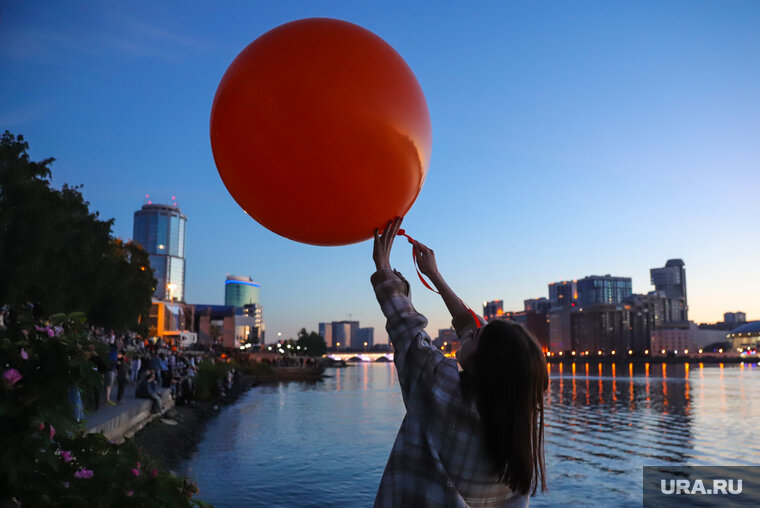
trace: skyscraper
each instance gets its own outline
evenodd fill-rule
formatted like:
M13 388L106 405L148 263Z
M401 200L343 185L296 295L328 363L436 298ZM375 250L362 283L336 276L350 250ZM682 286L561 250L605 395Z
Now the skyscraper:
M243 307L247 305L253 305L260 306L260 285L256 283L249 277L245 277L228 275L225 282L225 305L239 307Z
M628 277L614 277L610 275L603 276L588 276L577 281L578 304L583 306L601 303L612 303L616 304L621 303L627 298L632 295L632 280Z
M650 270L651 282L655 287L655 291L662 292L668 298L674 300L673 309L672 313L665 317L666 321L679 322L688 320L688 310L684 262L680 259L671 259L666 262L665 267L659 268L653 268Z
M139 210L134 213L133 234L134 241L142 246L149 256L150 263L157 281L157 285L154 292L154 298L166 301L171 300L185 302L185 235L187 218L176 205L155 204L148 202Z
M672 298L686 298L685 263L680 259L669 259L664 268L650 268L651 282L655 287L655 291L664 291L667 297Z

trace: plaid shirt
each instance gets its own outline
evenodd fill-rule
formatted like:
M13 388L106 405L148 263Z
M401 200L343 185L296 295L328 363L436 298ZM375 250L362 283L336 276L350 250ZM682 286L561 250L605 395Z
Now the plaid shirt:
M513 492L492 473L492 464L481 435L479 415L475 403L464 399L460 385L460 377L457 361L446 357L431 344L430 337L424 330L428 323L426 318L415 310L410 300L408 283L397 271L379 270L371 278L378 301L387 320L386 329L395 348L394 359L404 402L407 411L387 463L375 501L375 507L412 508L429 506L444 507L527 507L528 497ZM477 328L470 314L454 319L453 324L461 341L469 339Z

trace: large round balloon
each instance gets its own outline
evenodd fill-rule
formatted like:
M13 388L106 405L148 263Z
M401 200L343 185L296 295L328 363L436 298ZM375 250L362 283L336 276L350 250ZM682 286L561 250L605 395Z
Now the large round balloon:
M292 240L318 245L344 245L368 239L391 218L405 215L421 190L431 154L431 127L425 97L411 69L394 49L379 37L355 24L333 19L315 18L295 21L274 28L251 43L236 58L225 72L214 98L210 126L212 149L218 170L230 194L249 215L270 230Z

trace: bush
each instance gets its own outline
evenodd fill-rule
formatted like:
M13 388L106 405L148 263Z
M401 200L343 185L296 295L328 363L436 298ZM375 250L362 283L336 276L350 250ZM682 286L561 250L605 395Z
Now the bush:
M211 400L217 397L221 394L221 387L231 367L230 365L222 362L216 362L209 360L204 360L199 363L198 368L198 372L194 380L197 399L205 401Z
M49 322L41 323L22 318L0 332L0 367L2 374L0 385L0 506L207 506L202 502L190 499L197 489L191 481L154 468L138 455L136 447L130 442L120 445L110 442L101 434L90 434L75 417L75 406L68 398L78 390L88 394L100 381L91 358L97 354L106 355L105 344L88 339L83 314L54 315Z

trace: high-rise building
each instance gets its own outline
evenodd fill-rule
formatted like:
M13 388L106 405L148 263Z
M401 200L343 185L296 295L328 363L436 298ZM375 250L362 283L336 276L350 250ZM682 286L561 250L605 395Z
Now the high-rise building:
M364 328L358 328L356 335L356 345L351 346L355 349L361 349L368 350L372 348L374 344L374 327L366 327Z
M668 298L675 300L672 315L666 316L666 320L670 322L684 322L688 320L688 308L684 262L680 259L671 259L666 262L665 267L650 269L651 283L655 286L655 290L663 292Z
M578 298L577 281L562 281L548 284L549 298L552 308L567 306L571 306Z
M628 323L628 318L615 311L622 311L621 303L632 295L632 283L630 278L606 276L587 276L580 280L564 281L549 284L549 300L551 307L548 313L548 345L552 351L570 351L588 347L593 349L602 343L610 343L610 337L617 337L618 323ZM541 333L540 321L536 320L536 331ZM592 333L590 328L599 328ZM611 347L619 347L618 343ZM583 316L576 315L583 312Z
M236 307L235 316L236 336L243 342L248 341L265 344L265 325L263 321L263 311L261 305L253 303L244 305L241 307Z
M359 321L335 321L333 322L322 322L318 324L318 332L325 340L327 347L337 350L353 349L358 350L364 350L364 341L368 342L368 348L374 343L374 328L364 328L360 334Z
M742 324L746 323L746 313L742 312L727 312L723 314L724 318L724 323L734 326L738 326Z
M332 323L322 322L318 324L318 334L324 338L326 345L330 348L334 347L332 329Z
M548 299L544 297L539 297L541 298L529 299L524 300L524 310L527 311L533 311L533 312L546 314L550 311L551 303Z
M225 283L225 305L239 307L241 308L247 305L253 305L260 306L260 285L254 282L252 278L231 275L227 275Z
M571 349L572 345L571 336L572 332L570 315L572 310L576 308L578 298L577 281L561 281L549 284L548 287L550 307L549 320L549 337L550 347L552 351L562 351Z
M356 337L359 326L359 321L337 321L331 323L334 347L338 349L342 349L357 348L357 342Z
M504 313L503 308L503 300L495 300L491 301L484 302L483 307L483 316L485 320L489 321L495 318L499 317Z
M157 283L154 293L154 298L165 301L185 302L185 237L187 218L176 205L155 204L148 202L139 210L134 213L133 239L147 252Z
M584 306L603 303L612 304L619 304L632 295L632 281L630 277L614 277L610 275L603 276L588 276L577 281L577 297L579 306Z

